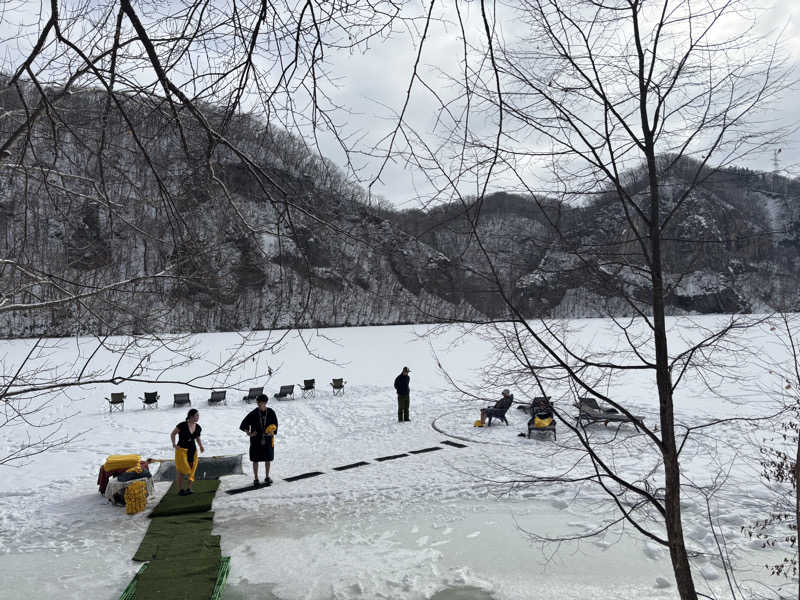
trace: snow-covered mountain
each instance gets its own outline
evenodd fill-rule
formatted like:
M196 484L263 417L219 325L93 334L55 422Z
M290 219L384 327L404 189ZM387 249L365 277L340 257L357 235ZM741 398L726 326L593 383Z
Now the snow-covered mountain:
M503 310L494 281L502 282L503 291L526 316L577 317L633 314L633 305L647 313L650 290L649 274L642 262L641 249L617 198L611 194L601 194L594 201L571 207L548 200L502 193L484 198L475 230L487 249L492 265L469 233L476 211L462 205L437 208L434 227L420 214L404 214L401 224L447 255L464 275L464 295L479 311L499 317ZM671 166L662 179L661 196L663 255L666 273L668 311L673 314L755 312L784 309L795 310L800 306L800 181L743 169L731 169L703 172L686 199L677 204L690 185L699 165L684 159ZM637 202L645 200L642 191L633 197Z
M614 197L601 194L593 202L574 207L500 192L484 199L480 206L446 205L426 211L395 211L370 205L361 189L349 183L332 164L315 156L301 140L247 115L233 115L205 106L205 117L220 137L210 141L189 112L173 114L162 97L118 95L114 104L94 89L67 94L21 86L0 93L0 134L16 140L2 160L0 187L0 233L5 261L0 266L0 303L23 306L1 314L0 335L7 337L155 331L206 331L443 321L502 316L509 312L502 298L509 297L525 316L588 316L631 313L629 302L647 301L647 279L633 253L635 243ZM798 307L800 182L742 169L707 174L665 229L670 312L730 312ZM684 189L693 164L682 160L669 173L663 190L665 214ZM45 93L48 97L47 117L19 136L20 124ZM58 303L65 294L78 295L80 301Z

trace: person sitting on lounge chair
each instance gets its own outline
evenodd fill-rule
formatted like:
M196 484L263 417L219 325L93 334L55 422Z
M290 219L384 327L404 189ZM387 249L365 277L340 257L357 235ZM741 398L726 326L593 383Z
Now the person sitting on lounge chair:
M484 427L488 416L490 425L492 417L499 418L507 423L504 415L513 402L513 395L508 388L502 391L502 397L493 406L482 408L480 414L480 426Z

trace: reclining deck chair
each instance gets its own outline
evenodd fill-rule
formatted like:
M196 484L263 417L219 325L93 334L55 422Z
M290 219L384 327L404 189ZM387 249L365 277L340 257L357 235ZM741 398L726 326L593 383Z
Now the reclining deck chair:
M513 393L507 396L502 398L496 402L494 406L484 408L487 421L487 426L491 426L492 420L494 418L501 420L507 425L506 413L513 403Z
M299 387L302 393L302 398L313 397L315 394L315 379L305 379L303 385Z
M294 399L294 384L289 385L282 385L279 392L273 396L276 400Z
M243 397L243 402L246 403L256 402L256 400L259 396L263 394L263 387L256 387L254 388L250 388L248 394Z
M186 405L191 406L190 395L189 393L178 393L174 394L174 398L173 407L186 406Z
M342 396L344 393L344 385L346 382L341 378L333 378L331 382L333 396Z
M208 400L208 404L211 406L216 405L223 404L227 405L226 396L226 390L222 390L220 391L212 391L209 399Z
M144 396L139 398L143 404L143 409L152 408L158 408L158 402L160 397L157 392L144 392Z
M541 397L534 397L529 408L531 415L527 426L528 430L527 437L530 439L534 433L543 433L552 432L554 442L557 438L555 417L553 408L549 397L543 396Z
M584 421L588 424L596 422L602 422L607 426L609 422L617 422L621 424L627 422L632 423L638 432L639 426L643 426L644 417L633 415L629 417L613 408L601 409L594 398L590 397L579 397L579 401L576 405L579 411L577 422L582 425Z
M105 398L109 405L109 412L117 411L124 412L124 401L127 396L123 393L111 393L110 396Z

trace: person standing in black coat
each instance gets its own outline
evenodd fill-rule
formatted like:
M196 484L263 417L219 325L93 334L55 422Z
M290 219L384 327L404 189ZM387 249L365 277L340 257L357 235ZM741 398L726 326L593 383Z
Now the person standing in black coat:
M265 462L265 476L264 483L268 486L273 483L269 476L271 463L274 458L274 437L277 433L278 423L276 414L272 409L267 407L268 397L263 394L257 397L257 408L246 415L240 426L240 430L246 433L250 439L249 457L253 465L254 486L259 486L258 467L259 462Z
M394 383L394 387L397 393L398 405L398 422L410 421L409 411L410 403L410 379L409 374L411 370L407 367L403 367L401 374L396 377Z

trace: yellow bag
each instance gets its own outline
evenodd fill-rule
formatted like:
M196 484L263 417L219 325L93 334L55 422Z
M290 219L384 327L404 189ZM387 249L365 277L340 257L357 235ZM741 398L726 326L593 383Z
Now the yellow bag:
M141 455L128 454L130 455L112 455L107 458L103 467L105 471L127 470L128 469L139 466L141 459Z
M136 480L126 487L124 496L126 508L126 514L132 515L144 510L146 506L146 496L147 498L146 482L142 480Z
M534 417L534 428L543 428L547 427L552 423L553 419L550 417L541 418L537 417Z

